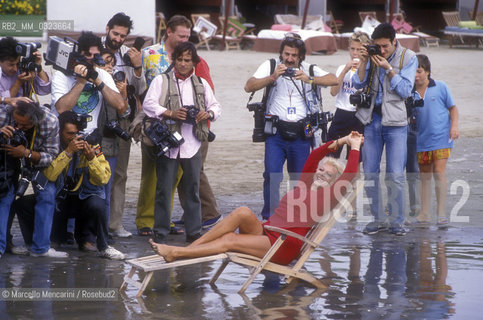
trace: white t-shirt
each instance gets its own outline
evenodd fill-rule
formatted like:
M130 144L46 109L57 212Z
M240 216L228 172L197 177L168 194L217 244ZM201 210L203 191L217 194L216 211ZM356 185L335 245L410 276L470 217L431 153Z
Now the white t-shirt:
M266 113L269 114L277 115L280 120L286 121L295 122L304 118L307 116L307 105L304 100L303 94L305 88L305 94L310 106L311 113L318 111L318 105L314 102L312 89L311 85L299 80L292 80L291 78L280 76L270 91L270 95L268 100ZM270 75L270 60L267 60L259 66L259 67L252 77L259 79L264 78ZM329 73L314 65L314 77L321 77L326 75ZM302 62L301 68L308 76L310 64L306 62ZM275 68L281 62L277 61Z
M87 124L86 132L90 132L97 128L97 123L102 104L103 98L102 94L92 82L87 82L76 104L72 110L78 114L88 114L92 116L92 120ZM58 115L56 108L54 108L55 104L59 99L70 91L76 83L76 78L73 76L66 76L63 72L56 70L53 75L52 80L52 110ZM119 92L110 74L104 70L97 68L96 69L99 78L104 82L104 84L116 92Z
M349 96L358 90L353 87L351 79L353 75L354 75L356 71L349 70L344 76L343 83L336 97L335 107L342 109L346 111L355 112L357 107L351 104L350 103ZM342 65L337 69L336 76L339 77L346 65Z

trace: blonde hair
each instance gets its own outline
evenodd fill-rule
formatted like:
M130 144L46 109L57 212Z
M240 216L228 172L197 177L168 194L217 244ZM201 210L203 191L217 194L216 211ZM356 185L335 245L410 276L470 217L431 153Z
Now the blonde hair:
M338 159L331 157L325 157L319 162L318 167L319 167L325 164L331 165L336 168L337 172L336 176L336 180L342 174L345 168L345 163Z
M368 44L370 43L370 39L368 35L365 33L361 31L357 31L352 34L350 38L350 42L354 41L359 42L363 44Z

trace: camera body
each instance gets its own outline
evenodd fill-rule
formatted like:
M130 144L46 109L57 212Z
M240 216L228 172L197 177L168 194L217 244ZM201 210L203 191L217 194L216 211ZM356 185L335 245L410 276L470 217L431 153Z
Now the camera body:
M121 128L119 122L115 120L112 120L106 124L106 128L114 133L119 137L126 141L129 141L131 138L130 134Z
M27 139L24 132L21 130L16 129L13 133L12 137L8 139L4 136L3 132L0 132L0 143L3 144L7 144L11 146L16 147L20 145L27 145Z
M41 47L41 43L38 42L24 43L19 42L15 48L18 55L22 57L19 64L19 69L20 73L31 72L29 71L34 71L41 72L41 65L35 64L35 56L32 54L35 52Z
M365 47L367 51L370 56L376 55L380 55L382 56L381 50L380 46L375 44L370 44L372 45L367 45L363 46Z
M296 72L298 69L299 68L294 68L288 67L282 75L282 76L289 77L295 77Z
M180 145L184 143L184 138L177 132L171 133L166 125L159 121L152 121L151 126L147 127L144 131L147 137L152 141L154 145L157 149L157 156L160 156L164 154L171 148L179 147Z
M412 117L413 116L415 112L415 108L419 108L424 107L424 99L415 99L414 96L410 96L405 100L405 104L408 118Z
M370 108L372 99L372 94L366 94L362 92L359 91L349 96L349 100L351 104L356 106L360 108L366 108L366 109Z
M194 125L196 125L196 117L200 111L200 110L193 105L189 105L187 106L183 106L187 111L187 116L185 122ZM216 135L210 130L209 130L207 139L210 143L211 142L216 138Z
M247 109L254 112L254 127L252 137L252 141L255 142L264 142L265 140L264 128L265 126L264 121L265 123L265 107L264 103L260 102L256 102L256 103L247 104Z

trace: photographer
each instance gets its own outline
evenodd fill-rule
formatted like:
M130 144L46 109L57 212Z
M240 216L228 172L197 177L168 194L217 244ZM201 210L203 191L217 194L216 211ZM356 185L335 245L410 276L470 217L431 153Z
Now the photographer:
M328 132L328 140L335 140L355 131L363 134L364 127L356 116L356 107L350 103L350 95L356 92L351 80L352 77L357 71L360 62L359 53L362 47L370 43L369 36L365 33L358 31L353 33L349 41L349 47L350 61L338 67L336 74L338 78L338 84L331 87L330 91L331 95L336 97L335 105L336 110ZM340 159L341 148L331 155ZM346 153L348 158L349 152Z
M194 68L200 60L194 45L188 41L176 45L171 58L175 63L174 68L171 72L157 76L152 82L144 100L143 109L148 117L161 119L169 128L171 132L178 132L186 141L178 147L169 149L166 153L157 157L156 162L156 174L157 178L155 204L154 241L165 244L167 235L170 229L171 196L179 165L183 170L184 192L186 196L184 211L186 236L186 241L191 242L200 237L201 227L201 204L199 196L200 176L202 163L201 156L201 142L207 140L209 135L208 120L215 121L221 113L221 108L206 80L194 75ZM162 102L163 88L167 88L165 98Z
M118 89L123 97L128 109L127 114L119 119L120 128L127 131L140 105L137 97L143 93L146 89L146 79L143 72L141 51L133 45L130 49L124 43L133 26L133 22L130 17L123 13L116 13L108 22L106 28L106 35L102 39L103 44L107 50L111 52L115 61L113 69L115 82ZM124 211L125 195L131 140L116 139L119 151L115 159L108 159L111 165L112 177L108 185L109 191L107 202L108 204L107 208L110 212L109 229L114 236L123 237L128 237L132 234L125 230L122 224L122 220Z
M75 76L67 75L58 70L54 71L52 82L52 105L55 105L58 115L65 111L71 110L79 114L88 114L92 116L92 120L87 125L86 132L91 132L96 128L103 129L105 122L105 114L100 111L106 105L115 109L118 114L123 114L126 110L126 106L123 99L115 85L113 79L106 71L99 68L98 65L103 63L100 53L102 46L101 39L91 32L83 31L78 40L78 44L81 55L85 58L86 62L76 64L74 68Z
M269 90L265 113L272 116L271 120L278 120L278 126L272 134L267 134L265 144L264 200L264 206L261 213L263 219L268 219L273 213L279 202L280 197L279 190L282 179L282 171L285 160L287 160L287 167L291 180L297 180L305 162L310 152L311 142L304 134L304 129L300 120L304 120L311 114L318 112L319 105L310 105L309 100L313 84L325 86L338 84L335 75L330 74L315 66L313 76L309 75L310 64L304 62L306 49L304 44L299 35L291 33L286 35L281 44L279 60L275 63L274 59L265 61L247 82L244 88L246 92L253 92L265 88Z
M120 260L124 259L124 254L107 245L108 219L105 208L106 204L104 186L109 180L111 172L99 145L92 145L78 137L79 129L85 127L85 118L80 118L74 111L67 111L59 115L61 149L63 150L44 172L46 177L51 181L56 181L58 191L57 198L57 207L54 219L54 224L52 235L52 240L59 243L64 242L67 220L71 218L76 218L75 237L80 249L90 235L84 232L94 225L97 240L97 248L102 256L109 259Z
M180 43L188 41L191 31L192 24L190 20L184 16L180 15L174 15L167 21L166 28L166 32L161 42L145 48L142 51L142 58L145 75L148 86L155 77L161 74L169 71L174 62L171 58L175 47ZM149 148L141 144L142 159L141 182L139 192L136 217L136 225L138 230L138 234L142 236L151 236L154 222L154 211L156 176L156 171L154 157L150 152ZM201 142L202 165L200 179L200 197L202 204L202 228L207 229L213 226L222 219L218 206L207 176L204 171L204 163L207 156L209 145L208 141ZM200 56L200 60L195 69L195 75L205 79L209 84L212 90L215 90L210 74L210 70L206 61ZM177 180L179 181L177 188L181 206L184 207L184 199L182 183L180 180L182 173L179 169ZM171 233L178 234L182 233L182 229L171 222ZM175 191L173 190L173 201Z
M2 183L0 202L0 254L4 253L6 243L7 221L11 204L15 196L22 196L31 180L35 196L35 203L34 207L35 221L29 255L37 257L42 256L58 258L68 257L66 253L56 251L50 247L50 235L55 203L55 184L47 181L41 172L45 168L50 164L59 151L58 120L47 108L41 107L37 104L18 99L14 107L0 108L0 130L3 140L0 148L2 171L0 175L5 179ZM18 182L19 167L21 167L22 179Z
M0 38L0 104L7 104L11 103L10 98L17 97L32 97L33 94L42 95L50 94L51 88L49 77L42 68L42 61L41 54L37 49L41 45L37 43L19 44L17 40L11 37ZM29 57L23 57L17 53L17 46L20 46L19 49L28 49L28 53Z
M361 64L356 74L352 78L352 82L357 89L366 89L360 99L369 101L359 104L356 116L365 126L364 133L365 140L362 152L364 175L367 182L365 189L368 196L372 201L370 205L374 221L365 226L364 233L373 234L385 229L385 214L381 196L379 176L382 151L386 146L386 185L390 198L388 202L388 209L390 216L390 233L403 236L406 232L403 227L405 208L405 181L404 172L407 156L407 142L408 120L404 99L411 95L417 66L417 60L414 52L401 46L395 38L395 31L391 24L382 23L375 28L372 37L374 45L361 48L360 54Z

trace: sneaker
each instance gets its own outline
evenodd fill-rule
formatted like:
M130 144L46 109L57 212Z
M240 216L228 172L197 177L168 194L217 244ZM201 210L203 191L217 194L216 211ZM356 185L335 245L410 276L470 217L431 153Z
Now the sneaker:
M98 251L96 245L90 242L85 242L81 245L79 245L79 249L82 251L87 252L96 252Z
M132 236L132 233L126 230L125 230L123 226L118 227L120 228L111 231L111 234L116 237L123 238L127 238Z
M66 258L68 257L68 253L59 251L54 250L56 249L50 248L49 250L43 253L39 254L31 252L30 251L30 256L35 257L41 257L60 258Z
M207 230L205 229L209 229L215 225L223 219L223 217L222 215L218 215L220 216L204 221L202 224L202 229Z
M378 232L386 230L387 228L384 224L377 222L371 222L367 224L363 231L364 234L370 235L377 234Z
M115 260L123 260L125 259L125 255L121 252L114 248L110 246L109 245L106 249L100 252L101 256L108 259Z
M390 233L398 236L402 236L406 235L406 230L401 226L403 225L394 225L393 227L392 225L389 231Z
M29 251L26 247L22 245L16 246L12 245L10 248L10 252L15 255L26 255L30 252Z

